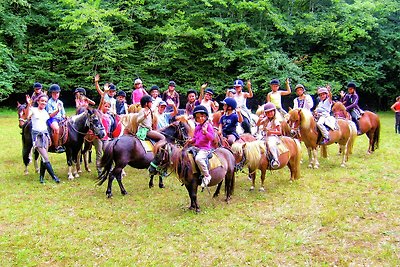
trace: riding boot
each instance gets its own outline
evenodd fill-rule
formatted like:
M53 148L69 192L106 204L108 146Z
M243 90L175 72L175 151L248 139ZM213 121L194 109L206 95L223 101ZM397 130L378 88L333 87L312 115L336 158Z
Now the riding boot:
M357 131L357 135L361 135L362 134L360 128L359 124L359 120L355 119L357 120L354 120L354 121L356 125Z
M43 161L40 161L40 183L44 184L43 183L45 182L44 179L46 168Z
M46 162L45 164L44 162L45 167L52 178L56 183L59 183L60 182L59 178L55 175L54 171L50 162Z
M55 152L57 153L61 153L65 152L65 149L61 146L59 144L59 133L54 131L53 132L53 136L54 144Z

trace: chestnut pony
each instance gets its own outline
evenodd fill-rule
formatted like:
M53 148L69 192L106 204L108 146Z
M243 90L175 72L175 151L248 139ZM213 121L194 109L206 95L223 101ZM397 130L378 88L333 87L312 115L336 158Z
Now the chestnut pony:
M378 115L372 112L368 111L364 111L364 112L359 120L359 125L361 133L366 135L369 139L369 145L367 153L370 154L376 149L377 149L379 144L380 128L380 120ZM335 102L332 107L332 111L335 117L340 118L351 119L351 118L345 107L342 102Z
M252 191L255 187L256 171L261 169L261 186L259 190L261 192L265 191L264 186L266 171L271 169L268 157L268 151L265 141L259 140L245 143L234 143L232 146L232 151L235 157L236 163L238 168L241 168L247 165L249 169L250 176L252 180L252 185L250 189ZM289 179L292 181L300 178L301 147L299 141L290 137L282 136L281 139L287 150L279 155L279 159L280 165L278 169L288 166L291 174Z
M316 126L316 122L311 112L306 109L299 108L297 109L293 109L289 111L288 122L293 131L300 132L301 138L307 148L309 157L309 163L308 167L313 168L319 168L319 163L317 157L317 148L322 137L320 132ZM327 145L335 143L339 143L342 159L341 166L344 167L349 155L351 152L357 133L355 124L351 121L340 119L337 120L338 129L333 130L329 130L330 141ZM326 158L326 146L322 146L322 151Z
M200 172L193 166L189 157L189 148L180 148L172 144L166 142L155 145L155 155L148 170L151 175L154 175L158 173L166 173L169 168L176 173L179 179L188 191L191 202L189 209L199 212L200 208L197 199L197 193L198 187L201 183ZM225 180L225 187L226 201L229 201L234 190L235 174L235 160L231 151L224 147L220 147L214 150L213 157L219 157L220 165L210 170L211 180L209 186L217 185L217 188L213 196L218 197L220 190L223 180Z

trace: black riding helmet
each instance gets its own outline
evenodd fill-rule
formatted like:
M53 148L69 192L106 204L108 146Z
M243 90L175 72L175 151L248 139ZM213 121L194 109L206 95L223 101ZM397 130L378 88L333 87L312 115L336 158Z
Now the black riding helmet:
M192 93L194 93L197 97L197 91L193 89L189 89L187 92L187 96Z
M206 107L202 105L199 105L195 107L193 111L193 113L194 117L196 113L202 113L206 115L207 117L209 116L208 111Z
M83 95L86 95L86 90L83 88L76 88L74 92L74 94L78 93L78 92Z
M146 95L142 97L140 101L141 107L144 107L148 102L152 102L152 100L151 96L147 95Z
M55 92L60 92L61 90L59 85L57 84L52 84L49 89L49 91L50 93Z

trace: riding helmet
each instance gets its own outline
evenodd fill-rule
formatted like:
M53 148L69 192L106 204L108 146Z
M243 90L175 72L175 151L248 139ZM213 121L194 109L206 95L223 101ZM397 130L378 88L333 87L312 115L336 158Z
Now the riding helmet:
M83 95L86 95L86 90L83 88L76 88L74 92L74 94L79 93Z
M193 111L193 115L195 115L197 113L202 113L206 115L207 117L209 116L208 111L206 107L202 105L199 105L195 107Z
M135 86L137 84L142 84L142 80L138 78L137 79L136 78L134 82Z
M197 97L197 91L193 89L189 89L187 92L187 96L192 93L194 93Z
M176 87L176 83L174 81L170 81L169 83L169 87L170 86Z
M234 86L235 87L239 86L243 87L244 85L243 81L241 80L235 80L234 83L233 87Z
M147 95L146 95L142 97L140 101L141 106L144 107L148 102L152 102L152 100L151 96Z
M270 81L270 85L280 85L280 81L277 79L273 79Z
M302 84L298 84L295 86L295 90L297 90L297 88L302 88L305 92L305 88Z
M150 93L155 90L159 91L159 87L157 85L153 85L150 90Z
M42 88L42 84L38 83L40 82L35 82L33 86L33 88L40 88L41 89Z
M126 93L124 91L120 90L117 94L117 96L121 96L126 97Z
M237 105L237 101L236 103L235 99L231 98L226 98L222 101L221 102L222 104L226 104L226 105L231 107L232 109L236 109Z
M352 88L356 89L356 84L353 82L349 82L347 86L347 88Z
M61 90L59 85L57 84L52 84L49 89L49 91L50 93L55 92L60 92Z
M265 104L264 107L264 111L267 112L272 110L276 110L276 107L273 103L269 102Z
M324 93L328 94L328 89L326 87L322 87L318 89L317 93L318 95Z
M109 85L109 89L110 91L113 90L115 91L116 90L116 86L114 84L110 83Z
M210 88L206 88L205 91L205 93L210 93L208 94L214 95L214 91Z

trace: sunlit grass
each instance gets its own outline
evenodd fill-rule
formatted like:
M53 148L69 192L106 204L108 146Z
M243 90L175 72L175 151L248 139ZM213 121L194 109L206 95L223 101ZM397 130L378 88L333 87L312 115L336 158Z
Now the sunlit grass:
M90 266L95 265L118 266L134 265L147 266L244 266L304 265L321 266L343 265L370 266L398 266L400 262L400 220L399 159L400 135L395 135L393 128L394 119L392 113L381 113L382 127L380 147L373 155L367 155L367 138L363 135L356 140L355 148L346 168L341 168L336 146L329 147L329 158L320 160L321 168L317 170L306 169L307 159L304 152L301 179L293 183L289 182L289 170L285 169L267 173L266 193L249 192L250 185L245 173L238 173L233 200L228 205L224 201L224 194L214 200L207 192L199 193L199 202L203 211L198 215L188 210L189 200L186 190L173 175L165 179L166 189L148 188L148 176L145 171L128 168L124 183L129 195L122 196L116 183L113 188L114 198L106 199L105 186L95 186L95 173L85 173L75 181L67 181L65 155L51 154L51 160L63 183L55 185L48 176L45 185L40 184L32 166L29 175L24 176L21 154L21 141L15 111L2 111L0 115L1 163L0 255L2 266ZM255 188L259 189L259 179Z

